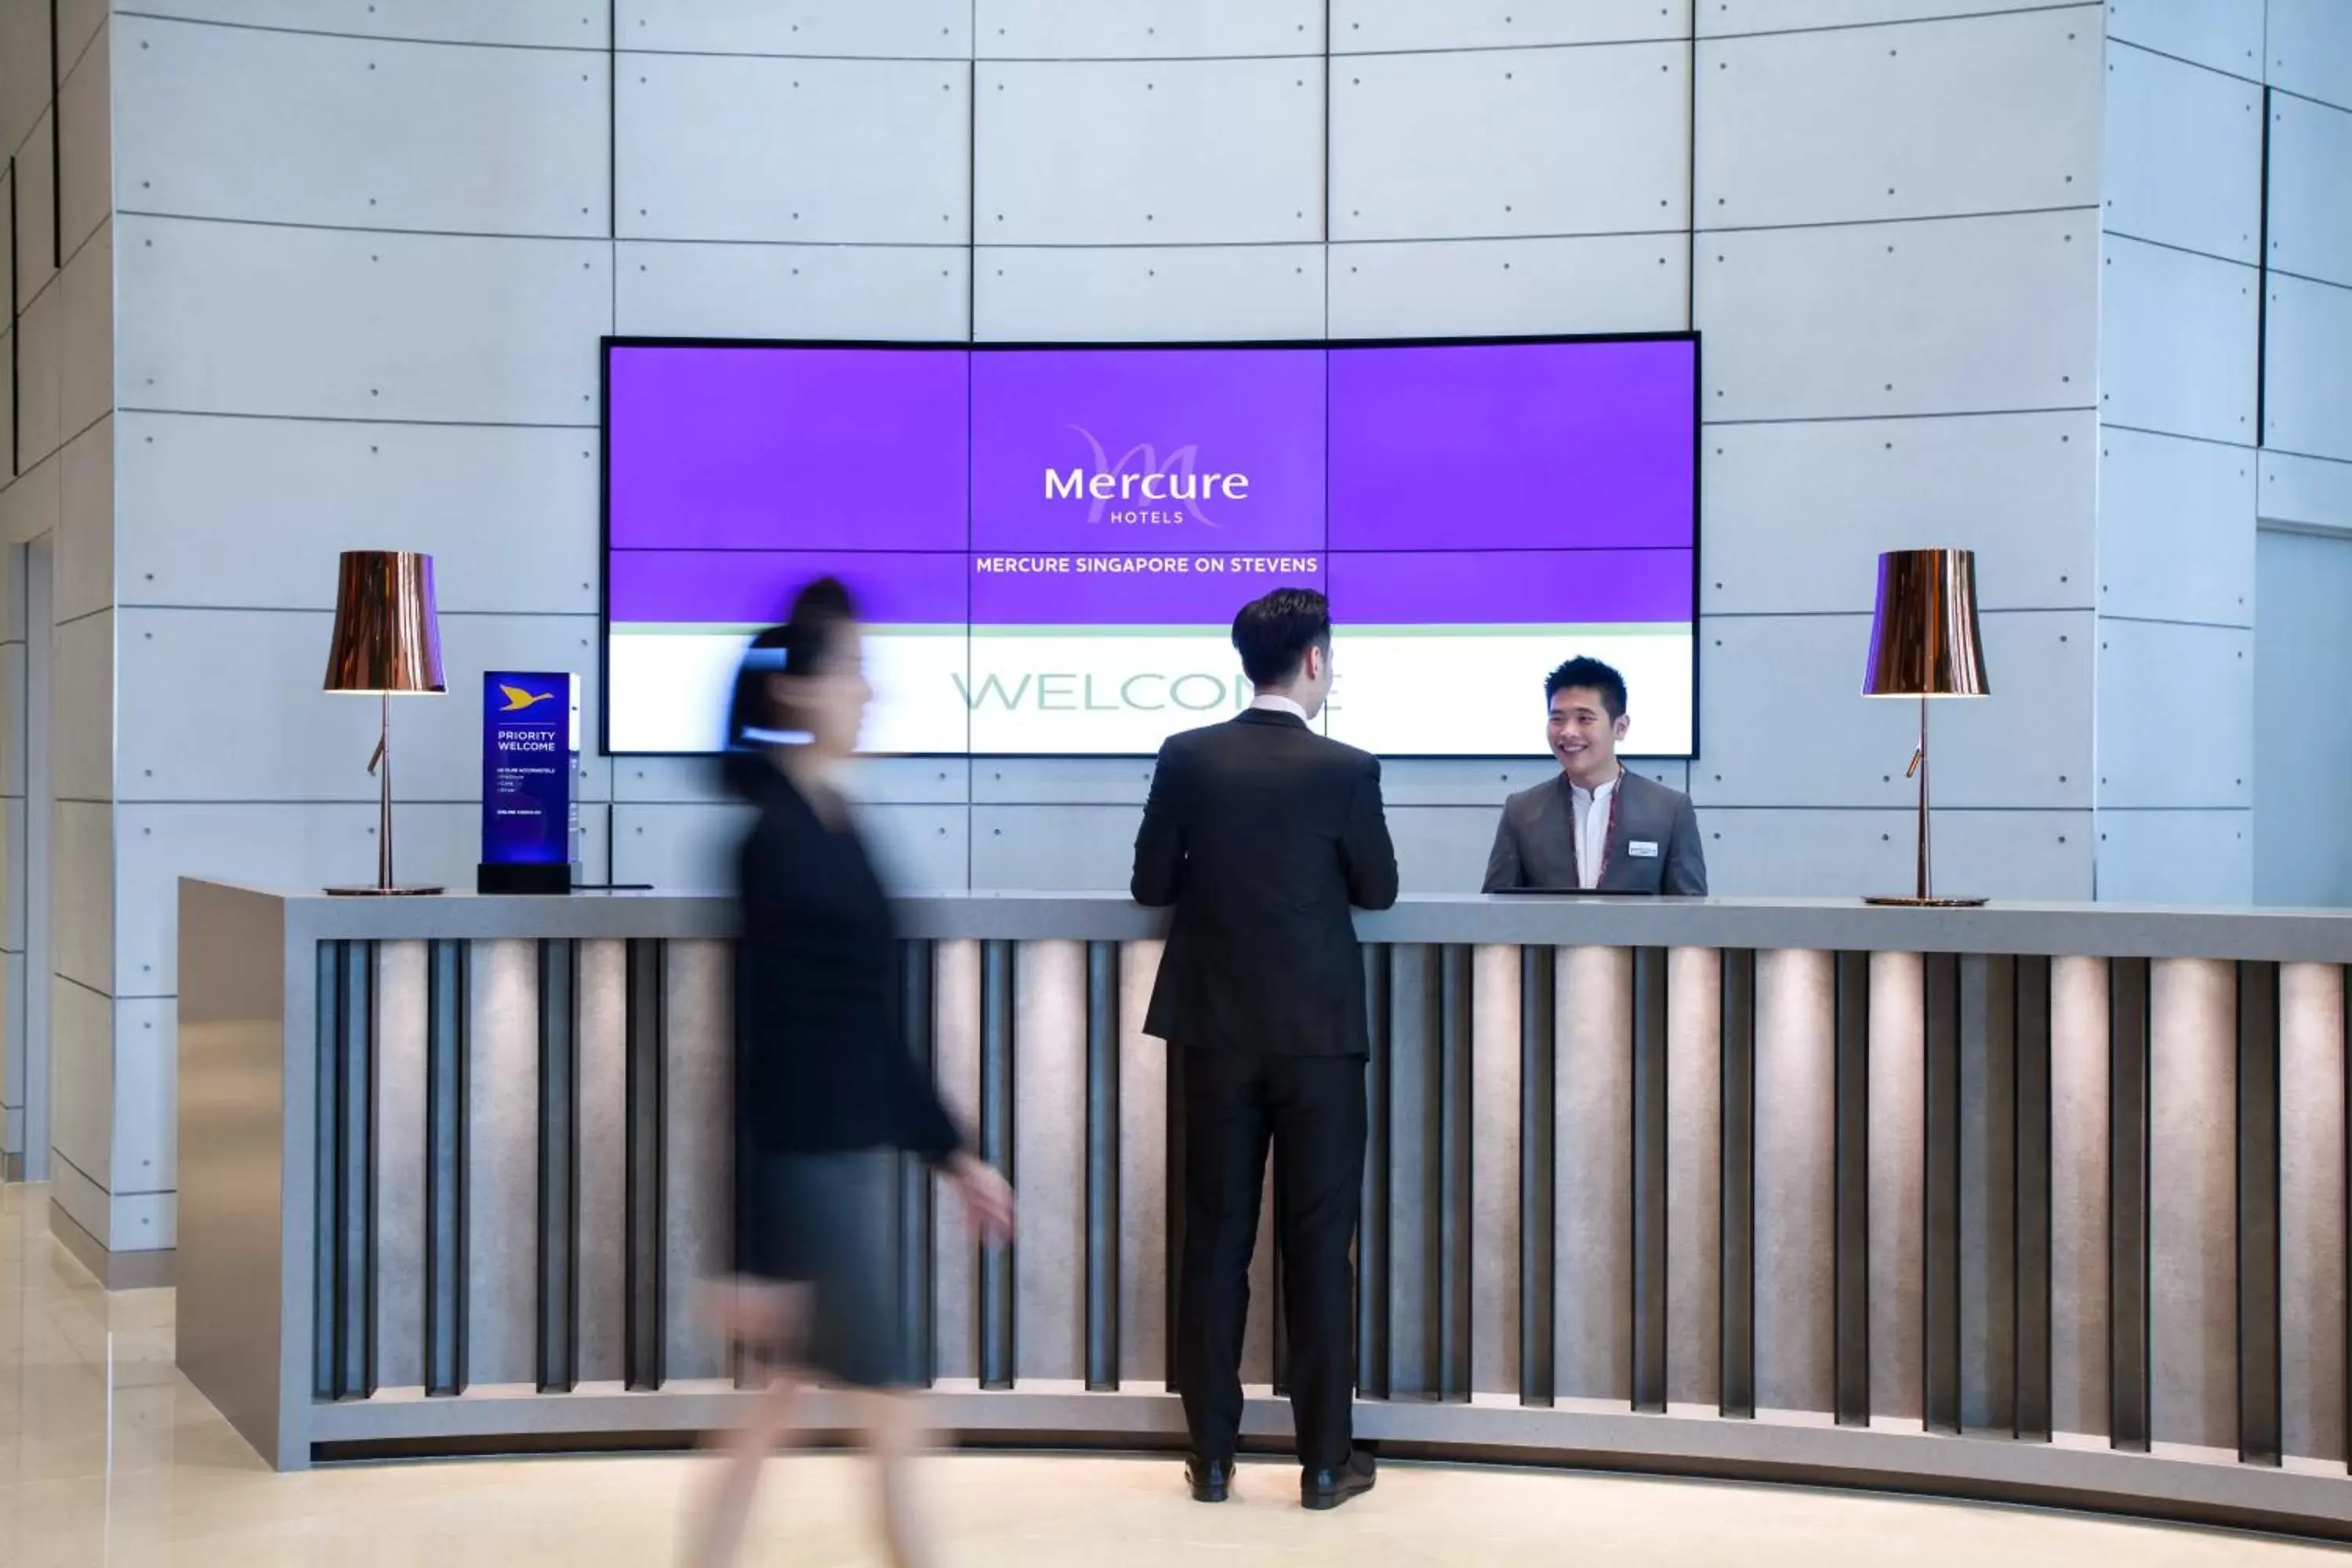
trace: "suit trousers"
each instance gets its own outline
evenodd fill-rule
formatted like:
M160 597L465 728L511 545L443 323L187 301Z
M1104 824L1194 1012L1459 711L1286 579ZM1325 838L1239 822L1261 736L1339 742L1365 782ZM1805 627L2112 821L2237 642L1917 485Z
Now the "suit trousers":
M1310 1470L1340 1467L1349 1457L1355 1374L1353 1278L1350 1250L1360 1218L1367 1128L1365 1058L1189 1049L1182 1058L1184 1228L1178 1287L1177 1373L1193 1452L1210 1459L1230 1459L1235 1452L1243 1407L1240 1365L1268 1146L1276 1160L1277 1237L1283 1269L1288 1381L1300 1463Z

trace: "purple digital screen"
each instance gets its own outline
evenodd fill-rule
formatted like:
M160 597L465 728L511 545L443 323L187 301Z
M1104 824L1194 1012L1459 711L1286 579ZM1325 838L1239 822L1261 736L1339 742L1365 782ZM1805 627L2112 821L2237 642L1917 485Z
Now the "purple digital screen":
M1264 346L1032 347L611 343L606 352L606 742L615 752L711 749L659 710L718 697L680 689L713 680L742 637L782 616L796 587L824 573L850 582L909 718L896 739L906 750L1126 752L1152 750L1154 719L992 716L984 691L1012 692L1032 664L1049 694L1064 663L1127 670L1147 693L1180 646L1206 677L1239 605L1278 584L1321 587L1349 647L1330 728L1402 752L1525 752L1529 739L1408 712L1434 691L1378 696L1371 675L1413 667L1440 687L1486 668L1525 683L1527 660L1597 647L1643 670L1652 754L1690 754L1693 740L1697 343L1683 337Z

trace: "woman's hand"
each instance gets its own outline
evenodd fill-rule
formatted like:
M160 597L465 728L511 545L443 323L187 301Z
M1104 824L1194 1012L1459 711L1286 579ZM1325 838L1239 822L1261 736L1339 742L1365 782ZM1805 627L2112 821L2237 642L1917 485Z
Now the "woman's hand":
M1016 1224L1013 1190L998 1171L968 1152L960 1152L950 1159L945 1173L962 1199L971 1226L982 1240L1000 1243L1012 1240Z

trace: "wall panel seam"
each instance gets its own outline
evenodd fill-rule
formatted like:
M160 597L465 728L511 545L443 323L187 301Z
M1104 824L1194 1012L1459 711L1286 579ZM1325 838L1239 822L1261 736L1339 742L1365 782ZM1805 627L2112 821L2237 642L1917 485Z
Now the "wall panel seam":
M2266 278L2284 277L2304 283L2342 293L2352 294L2352 285L2338 279L2330 279L2295 271L2289 268L2273 265L2248 269L2260 271Z
M609 52L609 46L598 46L442 38L386 34L374 34L191 17L118 8L113 17L195 28L210 28L234 32L257 32L298 37L323 37L373 44L407 44L436 47L499 49L530 52L604 56Z
M121 405L110 411L115 414L282 421L305 424L414 426L434 428L573 430L587 433L601 433L601 426L594 423L500 421L289 414L220 408L175 408L150 405ZM583 244L602 242L583 240Z
M2303 451L2294 448L2267 444L2258 449L2263 457L2287 457L2305 461L2327 463L2352 468L2352 459L2339 455ZM2304 531L2333 535L2346 531L2344 528L2320 524L2314 525ZM2264 518L2259 521L2263 528L2277 528L2283 531L2294 531L2292 527L2272 519ZM2243 450L2258 450L2252 447Z
M84 236L62 259L52 266L40 286L26 300L25 310L18 312L20 317L51 288L56 285L64 274L100 237L110 233L115 213L110 211L88 235ZM63 196L60 193L53 195L52 205L61 209Z
M2246 631L2253 629L2251 622L2210 621L2192 618L2120 615L2110 613L2100 613L2099 618L2102 623L2116 623L2148 626L2197 627L2208 629Z
M2243 452L2261 450L2275 453L2279 448L2258 448L2252 442L2242 443L2141 426L2109 419L2102 418L2098 426L2103 430L2115 430L2168 439L2190 442Z
M2168 813L2189 812L2210 813L2252 813L2252 805L2131 805L2103 803L2095 808L2102 813Z
M2261 84L2273 96L2291 99L2305 104L2343 113L2352 114L2352 104L2338 103L2265 82Z
M2110 30L2106 41L2111 46L2130 49L2137 54L2168 61L2243 84L2260 87L2263 85L2260 75L2249 77L2184 56L2174 54L2126 37L2118 37Z
M617 50L622 57L742 59L762 59L819 64L835 62L902 64L934 66L967 63L976 68L998 65L1146 65L1322 60L1322 51L1114 56L1084 56L907 55L842 53L814 54L771 51L635 47ZM1433 53L1474 52L1466 50L1393 52ZM1534 47L1569 46L1528 46Z
M92 432L116 411L110 408L70 435L61 435L56 446L36 461L25 473L35 471L52 458L61 457L67 448ZM70 622L54 622L55 625L65 625Z
M888 240L845 240L830 241L749 237L715 238L678 235L615 235L610 237L617 246L693 246L816 250L931 250L962 252L975 248L969 241ZM1220 248L1242 242L1197 242L1129 247L1135 248ZM979 247L1002 249L1055 248L1123 248L1112 246L998 245ZM1302 245L1313 242L1288 241L1273 243ZM504 235L486 237L511 237Z
M1944 419L2021 415L2097 413L2097 404L2073 404L1979 408L1960 408L1918 412L1872 413L1734 418L1701 418L1701 428L1768 426L1841 424L1874 421Z
M102 1194L110 1198L140 1195L158 1195L151 1193L115 1192L84 1168L83 1164L64 1152L63 1148L53 1142L50 1150L52 1156L71 1170Z
M101 20L100 25L85 42L70 65L63 67L59 78L60 86L72 80L100 44L109 37L112 19L110 16Z
M1535 241L1646 237L1682 240L1691 232L1681 226L1663 228L1648 227L1627 229L1354 237L1327 240L1330 247L1448 244L1496 244L1527 240ZM1196 247L1215 247L1218 244L1252 246L1311 244L1315 241L1269 241L1262 242L1204 242ZM1123 248L1118 246L1043 246L1036 248ZM1153 245L1142 248L1185 248ZM985 248L1019 248L1004 247L982 247Z
M2263 270L2259 263L2251 263L2179 244L2150 237L2103 224L2100 233L2104 237L2126 239L2135 244L2176 254L2197 258L2254 273Z
M1737 39L1864 31L1886 28L1914 26L1927 23L1985 20L1991 16L2021 16L2075 10L2105 10L2105 4L2053 4L1993 12L1965 12L1885 20L1825 24L1779 29L1706 34L1702 41L1716 42Z
M32 121L32 127L8 154L12 159L22 153L38 133L39 127L43 120L51 117L54 108L53 102L44 100L44 106Z
M2039 206L1977 209L1892 216L1817 220L1775 224L1750 224L1700 226L1692 232L1706 235L1784 232L1832 229L1879 228L1906 225L1969 222L1992 218L2098 213L2102 210L2095 205L2080 203Z
M118 209L111 216L146 220L313 232L443 237L548 244L609 245L614 237L603 231L567 234L512 231L450 229L390 225L352 225L283 218L236 216L205 213L129 207Z

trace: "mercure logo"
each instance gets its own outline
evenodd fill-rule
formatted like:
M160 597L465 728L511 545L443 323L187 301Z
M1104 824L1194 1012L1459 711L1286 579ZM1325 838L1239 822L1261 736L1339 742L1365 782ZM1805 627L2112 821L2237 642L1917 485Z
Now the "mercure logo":
M1197 442L1172 448L1162 460L1152 443L1137 443L1113 461L1099 439L1083 426L1068 426L1086 441L1092 454L1092 466L1044 470L1045 498L1087 501L1087 524L1098 524L1108 519L1114 523L1174 525L1188 520L1213 528L1219 525L1202 508L1203 501L1246 501L1250 480L1247 474L1201 469Z

